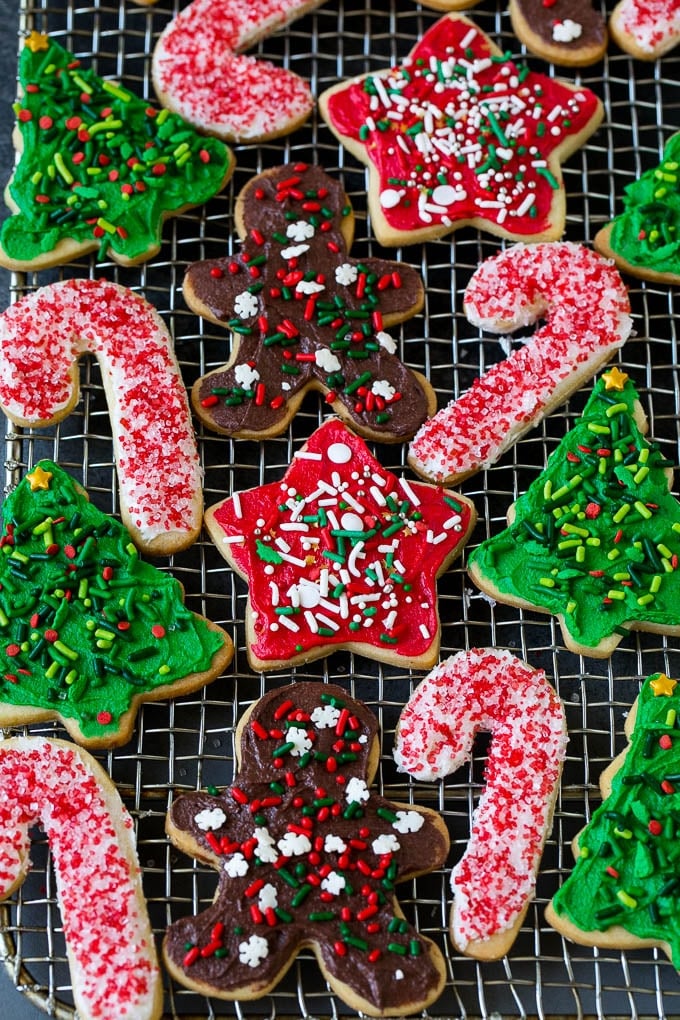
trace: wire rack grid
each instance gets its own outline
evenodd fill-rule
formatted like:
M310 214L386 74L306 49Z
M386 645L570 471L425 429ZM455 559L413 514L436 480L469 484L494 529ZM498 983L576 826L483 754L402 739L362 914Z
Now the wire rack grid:
M245 587L203 536L191 549L160 564L183 582L188 605L224 626L233 636L237 654L225 676L194 696L143 706L132 741L101 757L133 815L152 923L159 936L170 921L205 907L213 898L217 876L172 848L164 835L165 812L176 794L210 784L225 786L233 776L235 724L248 705L274 686L309 678L339 683L375 710L382 728L382 755L376 783L388 798L425 803L441 810L451 834L452 850L447 869L402 885L399 898L408 917L440 945L448 961L446 993L427 1013L431 1018L538 1016L657 1017L680 1016L680 987L675 971L660 951L599 951L568 944L543 922L543 907L572 865L570 843L599 801L598 775L623 745L623 722L644 677L657 670L680 675L680 647L672 640L639 633L624 641L608 662L582 658L565 650L553 618L498 605L479 595L459 560L439 582L443 656L481 644L507 647L549 674L566 706L571 741L551 837L546 846L534 901L512 951L500 962L482 964L455 954L447 939L448 870L465 846L483 779L486 746L481 742L469 767L440 783L414 784L396 770L391 754L398 712L423 675L373 663L344 652L287 673L254 675L245 659ZM173 333L185 383L228 360L226 334L188 311L182 299L182 275L188 262L234 250L234 196L256 172L292 159L318 163L342 179L357 216L354 255L384 254L374 240L365 200L365 171L337 145L327 128L316 116L289 138L236 150L237 168L228 188L208 204L165 223L163 247L152 261L133 270L85 259L54 271L11 277L12 300L56 278L104 276L140 292L158 308ZM568 239L588 242L619 207L623 186L657 160L680 119L677 56L649 64L632 61L612 44L602 63L567 76L593 89L605 101L605 121L597 133L565 166ZM444 239L390 253L421 271L427 293L424 313L395 330L405 362L430 376L441 406L466 389L478 373L503 356L501 346L469 326L462 312L462 294L475 267L502 245L498 240L466 228ZM259 45L259 53L308 77L315 95L338 79L387 66L403 56L437 16L411 0L392 0L370 5L359 0L332 0ZM162 2L153 8L135 6L127 0L93 0L88 4L24 0L20 29L50 32L96 70L152 100L150 57L154 41L178 8ZM30 878L0 912L0 954L17 987L50 1016L73 1017L71 990L48 846L36 833ZM119 512L109 421L98 366L90 360L81 367L81 403L65 422L46 431L16 430L6 432L6 486L11 488L41 456L51 457L77 476L101 510ZM652 433L670 459L678 461L680 405L676 291L632 281L630 289L636 332L621 354L622 364L638 385ZM235 491L278 478L323 416L315 396L309 397L286 434L263 445L200 432L207 506ZM501 528L508 506L531 482L586 402L585 389L516 445L495 467L473 477L460 488L475 502L480 518L469 548ZM310 953L299 958L274 994L256 1002L227 1003L202 998L166 980L166 1014L173 1017L336 1017L349 1012L328 990ZM505 49L520 57L504 0L485 0L472 16ZM385 446L376 452L387 469L404 469L406 449ZM531 57L530 65L555 75L558 71ZM59 735L58 727L44 725L33 731Z

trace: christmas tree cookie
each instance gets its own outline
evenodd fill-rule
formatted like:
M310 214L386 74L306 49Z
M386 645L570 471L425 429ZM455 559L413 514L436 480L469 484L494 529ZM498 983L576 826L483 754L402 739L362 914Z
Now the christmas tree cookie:
M21 156L4 196L13 213L0 230L0 264L19 271L61 264L94 250L127 266L149 259L159 250L162 222L168 217L205 202L224 187L234 167L230 150L216 139L202 137L176 114L154 108L119 84L99 78L48 36L33 31L26 40L19 63L20 98L15 105L17 122L13 139Z
M596 234L594 243L599 252L615 260L620 269L638 278L673 284L680 283L680 132L672 136L666 144L661 162L657 167L649 169L625 188L623 201L624 211Z
M74 740L89 747L109 747L124 743L130 735L139 703L189 693L213 679L229 664L233 649L226 632L184 607L182 586L167 573L141 561L125 527L93 506L71 477L51 461L41 461L5 500L0 548L0 728L59 718Z
M628 746L601 775L600 784L604 801L574 842L575 868L546 909L546 918L553 927L580 944L624 949L659 945L680 970L680 929L678 925L678 842L680 835L677 806L680 777L680 732L677 725L680 714L680 686L676 680L658 673L648 678L625 723Z
M482 543L470 556L469 572L479 587L498 601L557 615L565 643L573 651L597 657L607 657L632 628L680 635L680 505L670 493L670 465L655 445L644 438L646 423L634 386L616 366L602 376L577 423L551 455L546 469L510 509L507 529Z

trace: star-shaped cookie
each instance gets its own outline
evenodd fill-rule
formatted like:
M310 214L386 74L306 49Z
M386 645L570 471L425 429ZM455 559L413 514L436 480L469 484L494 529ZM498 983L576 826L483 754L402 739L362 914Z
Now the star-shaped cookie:
M444 823L435 811L385 800L369 789L379 762L379 743L375 716L338 686L304 681L270 692L257 702L240 721L236 735L238 770L232 786L222 792L195 792L176 799L165 827L176 846L220 869L219 885L213 904L197 916L180 919L170 926L163 945L166 964L173 977L198 992L226 999L261 997L273 988L305 945L312 948L333 991L353 1008L373 1016L400 1016L418 1012L440 995L446 978L443 958L435 944L418 933L404 918L394 891L396 883L442 866L450 844Z
M376 660L428 669L437 659L440 632L435 581L462 550L477 517L472 503L458 494L424 483L410 482L383 469L362 441L336 419L330 419L316 430L294 459L282 480L238 493L207 510L206 525L221 554L250 583L246 622L248 657L253 670L277 669L309 661L339 648L351 649Z
M423 375L405 367L396 354L396 343L385 329L418 313L424 302L423 283L414 269L402 263L375 258L355 259L348 254L353 235L353 211L342 186L317 166L299 163L276 167L254 178L240 193L236 208L236 226L244 245L236 256L198 262L188 267L183 292L188 305L199 314L230 329L236 338L230 362L196 381L192 395L195 411L210 429L242 438L264 439L284 431L309 389L323 391L327 403L358 433L376 441L397 442L410 438L436 407L436 395Z
M320 96L319 108L331 131L370 170L369 201L373 229L380 242L387 245L407 244L438 237L462 226L471 225L514 240L554 240L560 238L565 226L565 193L559 164L585 141L601 122L604 107L591 91L538 74L506 57L469 19L453 13L435 23L399 66L335 85Z

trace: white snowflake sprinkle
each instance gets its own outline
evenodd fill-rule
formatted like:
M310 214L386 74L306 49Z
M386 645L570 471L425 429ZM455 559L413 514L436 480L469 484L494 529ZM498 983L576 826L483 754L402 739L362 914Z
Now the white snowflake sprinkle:
M310 281L300 280L295 287L297 293L308 295L322 293L325 289L325 285L319 283L315 281Z
M284 249L281 249L281 255L283 259L287 261L291 259L296 258L305 253L310 249L308 244L301 243L296 245L292 245Z
M314 236L315 232L314 225L302 219L288 225L286 231L286 236L290 239L296 242L300 242L308 240Z
M225 861L224 870L230 878L234 878L241 877L249 872L249 863L241 852L235 853Z
M376 338L381 347L391 354L395 353L397 349L397 345L393 338L386 331L380 331L376 334Z
M341 370L341 364L336 355L331 352L328 348L321 348L315 352L315 364L328 373L335 372Z
M234 371L234 375L237 385L249 390L260 378L260 373L245 362L236 366Z
M300 856L312 851L312 843L306 835L292 832L288 832L279 840L277 845L282 855L287 857Z
M266 883L260 891L258 898L258 906L261 911L265 911L270 908L275 909L278 905L278 893L276 887L270 883Z
M374 380L372 387L372 391L376 396L380 396L389 401L395 394L395 389L387 380L382 379L380 380Z
M263 863L274 863L278 858L274 840L266 827L256 827L253 832L253 836L257 841L255 853Z
M335 280L339 285L348 286L357 280L358 276L358 271L357 267L349 263L344 263L336 267L335 272Z
M194 820L195 824L203 831L208 831L215 830L221 827L226 820L226 815L222 809L218 807L211 808L213 809L206 808L195 815Z
M269 947L266 939L258 935L251 935L249 939L239 944L239 959L242 964L245 964L252 968L256 968L269 954Z
M357 777L352 777L347 784L345 790L345 796L348 803L363 802L369 800L369 790L365 781Z
M325 839L324 846L324 852L329 853L335 852L342 853L347 849L347 845L341 837L332 834L328 834Z
M237 316L242 319L251 318L258 314L259 306L259 302L256 296L246 291L236 295L234 302L234 311Z
M312 749L312 741L308 736L305 728L298 726L291 726L286 732L286 741L295 744L290 753L295 757L300 756Z
M335 871L331 871L322 881L321 886L322 890L333 895L338 895L344 891L346 883L344 877Z
M372 843L372 850L376 855L380 855L397 852L400 848L400 844L395 835L389 833L378 836Z
M397 816L397 820L393 822L393 826L399 833L418 832L424 823L424 817L420 812L414 811L405 811L401 810L396 812Z
M315 707L311 715L311 720L318 729L335 728L340 715L340 710L332 705L328 704Z

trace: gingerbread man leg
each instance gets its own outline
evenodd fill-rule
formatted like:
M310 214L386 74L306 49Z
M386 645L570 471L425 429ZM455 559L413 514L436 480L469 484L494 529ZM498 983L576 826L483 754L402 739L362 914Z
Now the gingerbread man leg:
M43 427L64 419L76 405L79 392L77 359L88 351L99 359L113 426L113 436L119 480L122 518L139 546L152 553L167 554L185 548L196 539L203 519L200 465L186 393L167 328L154 308L136 293L108 281L70 280L42 287L9 307L0 317L0 405L9 418L19 425Z
M451 774L469 759L476 733L490 730L492 738L485 775L486 786L474 815L469 844L451 876L454 895L450 928L452 941L461 952L482 959L495 959L505 954L513 943L533 894L543 844L550 827L566 746L566 723L561 702L541 671L535 670L504 650L475 649L455 655L437 667L421 683L403 711L396 732L395 759L402 768L419 779L430 780Z
M398 881L441 866L447 855L448 836L441 818L432 810L390 803L368 789L378 764L377 720L367 709L336 686L307 682L270 692L249 711L238 727L238 771L231 788L218 795L197 792L177 799L168 818L168 834L179 847L220 869L219 887L213 905L200 915L172 924L164 942L165 962L175 979L206 994L231 999L263 995L273 987L303 946L311 946L332 989L353 1008L373 1016L400 1015L418 1011L436 999L444 986L443 958L434 944L418 934L404 918L393 890Z
M244 245L237 256L196 262L189 267L184 284L185 300L195 312L231 329L237 341L229 364L196 381L192 396L196 412L210 429L244 438L263 439L284 431L308 390L321 390L335 411L362 437L392 443L409 438L436 406L435 393L422 375L405 367L395 353L397 345L385 329L416 314L424 300L422 281L412 268L401 263L374 258L356 259L348 254L353 235L353 215L342 186L318 167L300 163L275 168L253 179L239 195L235 221Z

